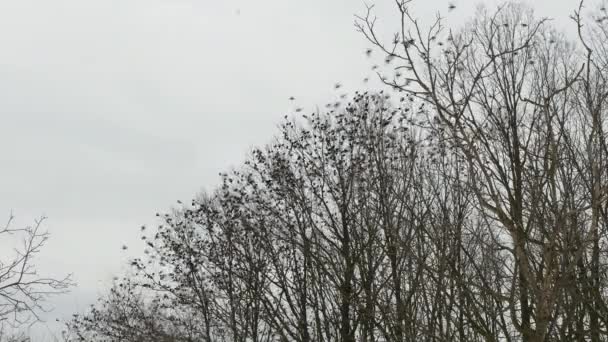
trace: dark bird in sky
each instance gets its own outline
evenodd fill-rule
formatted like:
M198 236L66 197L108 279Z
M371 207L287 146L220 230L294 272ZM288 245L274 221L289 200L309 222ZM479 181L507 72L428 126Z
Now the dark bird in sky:
M448 6L448 10L451 11L455 9L456 7L454 3L450 3Z
M140 229L142 231L144 231L146 228L143 224Z
M292 96L290 97L289 98L290 101L294 101L295 99L296 98Z
M368 48L365 53L366 53L366 54L368 57L371 56L373 50L370 48Z
M368 82L369 80L368 76L367 78L366 76L363 80L363 82Z
M302 110L302 108L296 108L295 111L297 112L301 112Z
M342 85L340 83L336 83L334 86L335 89L337 89L341 88Z
M123 245L122 248L122 250L126 250L129 248L125 245Z

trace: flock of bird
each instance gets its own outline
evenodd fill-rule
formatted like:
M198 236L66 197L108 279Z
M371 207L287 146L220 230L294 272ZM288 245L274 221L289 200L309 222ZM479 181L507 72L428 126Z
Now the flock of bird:
M371 65L371 70L376 73L379 77L381 81L385 82L387 78L381 75L378 71L380 66L376 64ZM338 108L343 103L340 101L337 101L325 104L325 108ZM388 54L384 60L385 64L390 64L396 56L393 54ZM364 54L369 58L373 57L374 51L372 48L366 48ZM403 42L406 46L410 46L416 43L413 39L408 39ZM456 5L453 3L449 3L447 8L449 13L450 12L456 9ZM342 83L336 82L333 87L334 90L338 90L343 87ZM301 107L295 107L294 110L295 113L300 113L305 109ZM348 95L347 93L343 93L339 95L340 100L345 100ZM395 71L395 78L399 78L404 75L399 71ZM368 83L371 77L367 76L362 79L363 83ZM297 99L293 96L289 96L289 101L293 102ZM408 80L404 80L404 84L405 86L409 85L410 81ZM397 44L400 42L396 36L394 43ZM442 41L437 43L441 46L443 45ZM411 70L411 66L406 69ZM395 69L398 70L399 68Z
M411 104L415 99L411 96L401 96L399 100L400 103L407 103ZM341 101L326 103L326 108L338 108L342 104ZM374 52L372 48L368 48L363 52L368 58L372 57ZM371 70L376 72L384 82L383 77L376 71L380 68L377 64L371 65ZM342 88L343 84L337 81L333 86L334 91ZM393 55L388 55L385 59L385 63L389 64L395 56ZM424 110L424 104L423 102L417 110L418 114L421 114ZM452 11L456 8L455 4L451 3L448 6L448 11ZM338 96L343 101L348 95L347 93L343 93ZM299 113L303 111L303 107L296 107L294 112ZM410 112L411 108L399 107L399 109L403 109L404 113ZM362 79L364 83L367 83L370 79L369 75ZM296 97L291 95L288 99L292 102L296 101ZM145 232L146 228L145 226L141 226L140 230L142 234ZM413 45L414 41L409 40L403 43ZM125 245L122 245L122 250L127 250L129 246ZM383 98L387 99L391 96L385 93ZM398 71L395 76L399 78L402 74ZM153 243L146 241L148 246L153 247ZM146 236L142 235L142 240L146 240ZM600 9L605 13L605 8L603 7ZM442 46L443 42L438 42L438 45ZM178 199L177 204L183 204ZM603 19L608 19L608 16L604 16ZM528 26L525 24L521 24L523 27ZM308 117L303 114L304 119ZM380 94L384 93L381 90ZM554 41L548 41L551 43ZM161 216L159 213L157 216Z
M325 107L328 108L338 108L342 104L341 101L334 101L336 102L327 103ZM385 64L390 64L396 55L389 54L384 60ZM376 64L371 66L371 70L379 74L381 80L384 81L385 77L380 75L377 71L380 67ZM367 57L371 58L374 52L372 48L367 48L364 52ZM344 85L340 82L336 82L333 86L333 90L340 90ZM453 3L448 3L448 13L456 9L456 5ZM415 43L413 39L411 39L404 42L405 46L410 46ZM344 100L348 95L347 93L343 93L339 95L340 100ZM297 113L301 113L304 109L301 107L297 107L293 110ZM370 76L363 77L363 83L368 83L370 80ZM296 100L295 96L291 96L287 99L292 102ZM122 250L125 251L128 249L128 245L122 244ZM144 234L146 227L141 225L140 231ZM398 72L394 75L399 78L402 74ZM400 102L403 102L406 98L401 96ZM409 97L407 98L411 101L413 101L413 98ZM177 203L182 205L182 202L178 200ZM384 96L388 99L389 95L388 94ZM142 236L142 240L145 240L145 236ZM151 243L149 242L146 244L151 245ZM439 45L443 45L440 41ZM158 213L157 216L161 216Z

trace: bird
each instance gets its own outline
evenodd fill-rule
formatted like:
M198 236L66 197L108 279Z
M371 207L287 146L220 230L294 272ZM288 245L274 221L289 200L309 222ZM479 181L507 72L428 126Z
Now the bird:
M363 79L363 83L364 81L365 83L369 81L369 79L370 78L366 77Z
M341 88L342 85L340 83L336 83L334 86L335 89L337 89Z
M371 56L372 53L372 49L370 48L368 48L365 53L366 53L366 54L368 57Z
M142 225L140 229L142 231L144 231L146 229L145 225Z
M296 108L295 111L297 112L301 112L302 110L302 108Z
M448 10L451 11L455 9L456 7L454 3L450 3L448 6Z
M290 97L289 98L290 101L294 101L295 99L296 98L292 96Z
M122 248L122 250L126 250L129 248L125 245L123 245Z

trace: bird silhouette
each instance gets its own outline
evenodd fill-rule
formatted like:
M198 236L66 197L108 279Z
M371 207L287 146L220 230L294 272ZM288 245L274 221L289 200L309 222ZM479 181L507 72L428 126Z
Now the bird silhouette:
M454 3L450 3L448 6L448 11L451 11L455 9L456 7Z

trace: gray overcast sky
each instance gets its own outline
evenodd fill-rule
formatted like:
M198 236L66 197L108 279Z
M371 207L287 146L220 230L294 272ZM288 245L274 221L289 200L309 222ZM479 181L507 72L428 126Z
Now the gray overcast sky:
M42 215L49 216L46 226L53 236L38 260L40 272L50 274L74 273L78 286L70 295L53 299L54 312L47 315L50 330L57 331L56 318L68 318L72 313L84 310L109 284L112 276L123 271L126 259L142 253L138 228L142 224L153 225L156 211L166 211L179 199L187 201L203 188L212 190L219 179L216 174L240 163L252 146L270 142L283 115L294 111L295 106L286 99L295 95L298 106L311 109L337 97L331 86L339 80L348 91L365 88L361 80L368 75L370 62L362 53L368 45L353 27L353 14L364 11L364 1L354 0L21 0L0 0L0 220L8 219L11 209L17 217L16 224L23 225ZM414 1L419 17L432 19L437 9L449 17L449 23L456 24L471 16L478 1L454 1L458 9L447 14L448 0ZM529 0L541 15L553 17L562 28L578 0ZM378 0L381 25L395 23L391 0ZM120 250L123 242L131 247L126 253ZM47 330L39 327L37 335Z

